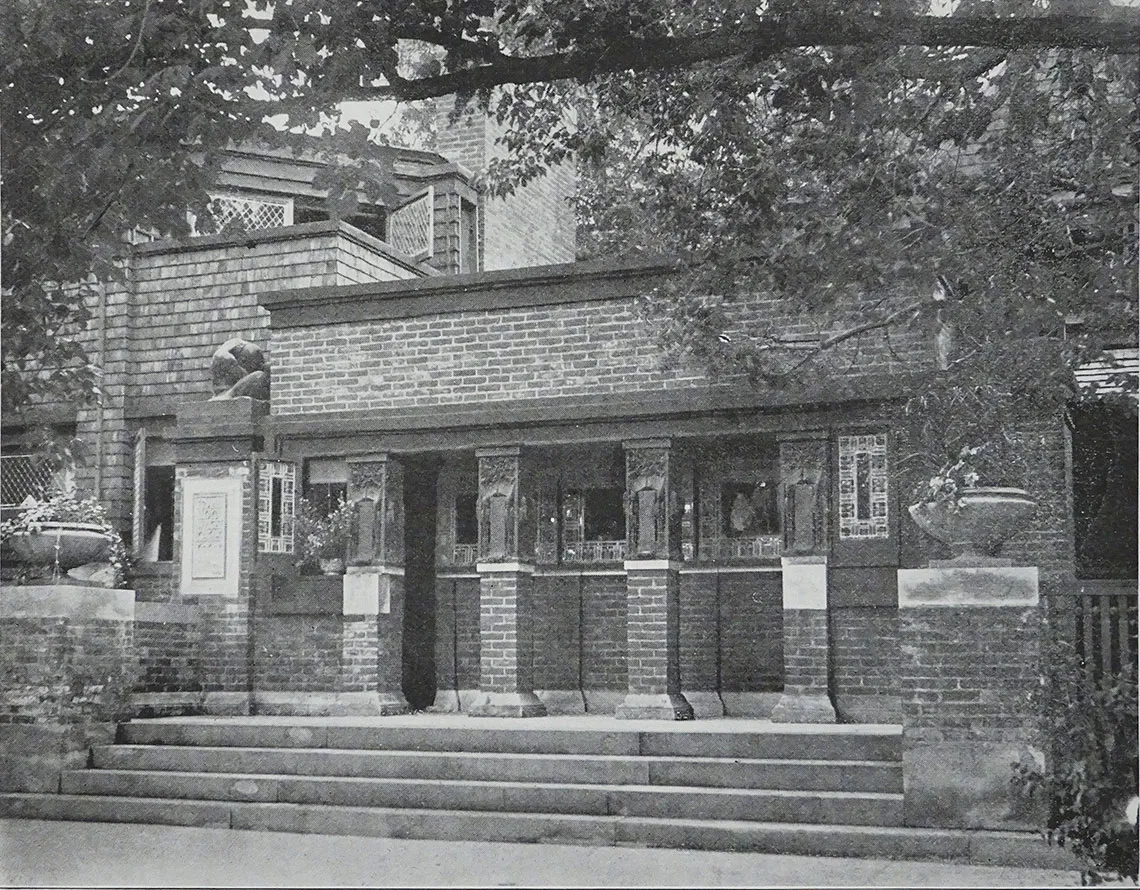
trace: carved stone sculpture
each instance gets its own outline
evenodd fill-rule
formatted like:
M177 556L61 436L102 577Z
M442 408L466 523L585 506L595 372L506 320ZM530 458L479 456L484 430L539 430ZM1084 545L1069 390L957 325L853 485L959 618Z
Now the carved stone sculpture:
M265 401L269 400L269 368L260 346L241 338L233 338L223 343L214 353L211 366L211 376L214 395L211 400L231 399L244 396Z

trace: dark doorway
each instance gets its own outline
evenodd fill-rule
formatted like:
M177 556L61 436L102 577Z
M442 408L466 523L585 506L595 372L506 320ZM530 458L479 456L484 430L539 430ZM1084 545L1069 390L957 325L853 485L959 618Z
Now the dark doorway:
M435 566L438 460L422 457L403 459L404 471L405 544L405 590L403 624L402 690L412 709L425 709L434 702L436 691L435 642Z
M1137 577L1137 474L1138 460L1137 427L1135 416L1116 405L1092 403L1072 409L1070 415L1072 430L1072 478L1077 577L1083 579L1133 579Z

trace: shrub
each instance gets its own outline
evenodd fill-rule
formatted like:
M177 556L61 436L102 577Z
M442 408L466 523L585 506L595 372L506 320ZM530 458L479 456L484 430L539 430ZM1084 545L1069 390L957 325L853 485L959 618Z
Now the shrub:
M1081 657L1074 646L1056 637L1046 646L1046 670L1042 687L1042 707L1044 746L1049 758L1044 768L1034 764L1015 764L1013 782L1030 794L1044 795L1050 804L1046 835L1049 841L1069 848L1085 864L1084 882L1099 883L1111 874L1137 882L1139 837L1135 823L1125 814L1130 801L1137 795L1138 770L1137 685L1135 665L1126 665L1120 673L1098 676L1092 665Z

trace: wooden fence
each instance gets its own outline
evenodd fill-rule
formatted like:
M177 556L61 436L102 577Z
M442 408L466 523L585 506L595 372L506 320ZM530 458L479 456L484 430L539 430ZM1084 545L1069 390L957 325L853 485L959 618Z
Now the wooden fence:
M1099 678L1107 674L1118 674L1126 666L1137 669L1137 581L1078 581L1072 591L1062 595L1066 606L1072 610L1074 641L1078 653L1092 670L1093 677Z

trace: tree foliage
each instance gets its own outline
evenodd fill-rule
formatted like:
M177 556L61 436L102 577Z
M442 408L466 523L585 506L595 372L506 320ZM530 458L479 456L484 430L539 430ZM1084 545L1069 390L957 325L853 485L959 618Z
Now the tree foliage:
M4 237L4 407L94 387L83 348L61 333L85 320L93 285L59 286L114 278L122 233L137 225L184 234L186 208L204 208L223 148L234 141L299 142L298 131L329 125L343 99L416 99L452 94L488 107L505 126L505 157L490 170L489 187L504 194L556 163L573 157L585 175L578 208L594 254L674 253L686 273L648 306L666 350L766 385L788 385L839 367L871 339L902 348L901 332L952 330L954 350L917 395L970 416L981 405L1049 407L1072 395L1072 367L1100 346L1100 339L1066 334L1065 319L1130 330L1135 321L1135 237L1121 237L1121 220L1135 222L1138 11L1106 2L962 1L951 16L929 14L917 0L770 0L766 3L597 0L416 2L180 0L15 0L3 9ZM786 338L787 331L739 308L757 295L790 301L796 315L813 309L829 320L811 337ZM342 157L366 158L369 130L364 125L325 142ZM333 184L347 200L366 173L357 165Z

